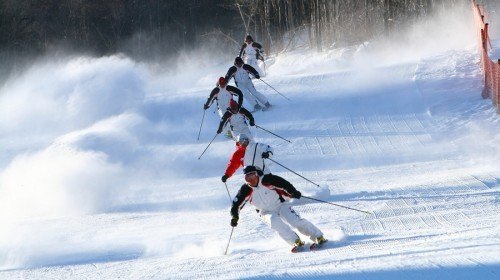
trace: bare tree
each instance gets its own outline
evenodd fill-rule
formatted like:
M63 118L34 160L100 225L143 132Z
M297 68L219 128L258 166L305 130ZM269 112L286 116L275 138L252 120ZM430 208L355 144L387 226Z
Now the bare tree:
M215 2L211 0L151 0L145 1L125 0L92 1L78 0L0 0L0 51L23 55L29 53L42 53L61 42L77 51L83 50L103 54L124 51L132 55L148 56L152 53L167 55L195 46L210 39L217 39L233 48L245 34L250 34L263 45L267 52L293 48L298 32L305 33L309 40L309 47L321 50L334 44L351 44L379 36L388 35L421 17L428 15L438 8L468 2L469 0L270 0L222 0ZM497 0L483 0L494 4Z

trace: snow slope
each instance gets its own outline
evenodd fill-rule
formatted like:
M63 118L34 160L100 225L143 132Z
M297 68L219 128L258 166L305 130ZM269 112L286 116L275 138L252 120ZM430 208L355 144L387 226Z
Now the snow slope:
M273 173L287 178L304 194L343 205L374 212L370 215L304 199L294 202L299 213L320 227L332 242L322 251L291 254L289 246L264 224L250 205L243 209L231 240L228 255L224 255L230 233L229 198L220 178L235 144L219 136L199 161L199 156L215 133L218 118L211 108L206 114L200 141L196 141L204 103L217 78L229 67L227 62L180 58L182 72L166 72L156 65L143 65L120 55L100 58L76 57L42 60L21 75L10 79L0 91L0 279L252 279L283 278L318 279L500 279L500 273L500 164L500 122L489 100L481 100L481 78L471 22L462 18L440 34L431 22L415 28L408 40L390 49L371 44L316 53L297 51L278 56L264 80L290 98L290 103L258 80L256 88L270 97L272 111L255 113L256 123L292 141L288 143L253 127L257 140L274 146L274 159L319 184L319 188L275 164L270 167ZM242 182L241 174L228 180L229 190L233 196Z

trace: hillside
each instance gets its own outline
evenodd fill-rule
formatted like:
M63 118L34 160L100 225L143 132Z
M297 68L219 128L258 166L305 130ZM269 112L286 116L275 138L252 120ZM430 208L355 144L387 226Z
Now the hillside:
M500 275L500 168L500 122L490 101L481 99L482 80L471 22L463 20L440 32L427 25L415 29L409 41L389 47L371 43L319 53L303 50L295 50L275 57L264 80L292 100L286 100L260 81L255 81L256 88L268 96L274 106L269 112L255 112L256 123L288 139L289 143L256 128L251 128L257 140L275 147L274 159L320 185L319 188L277 165L270 165L273 173L288 179L304 194L342 205L373 212L369 215L305 199L294 201L297 212L320 227L331 242L323 251L292 254L288 245L263 223L249 204L244 208L230 244L228 255L224 255L230 232L229 198L220 178L235 144L219 135L199 161L200 154L214 135L219 120L212 107L206 113L200 140L196 140L206 98L220 75L230 66L226 61L204 60L194 54L179 58L177 72L168 72L158 65L139 64L122 55L98 58L82 57L54 57L35 63L31 69L9 80L0 90L0 215L0 279L265 279L269 278L334 279L498 279ZM233 196L243 181L239 172L227 182Z

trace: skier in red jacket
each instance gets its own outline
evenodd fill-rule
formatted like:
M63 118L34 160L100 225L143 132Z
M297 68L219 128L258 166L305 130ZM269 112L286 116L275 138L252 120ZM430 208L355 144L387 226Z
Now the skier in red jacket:
M270 157L273 153L273 149L269 145L260 143L253 142L246 134L239 134L237 138L236 149L232 155L228 164L225 172L221 179L223 183L234 174L240 167L252 165L257 167L263 171L264 176L271 173L269 169L264 160L265 159Z

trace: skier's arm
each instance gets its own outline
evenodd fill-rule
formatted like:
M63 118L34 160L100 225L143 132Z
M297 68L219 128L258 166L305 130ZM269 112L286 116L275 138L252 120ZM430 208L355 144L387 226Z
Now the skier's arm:
M245 64L243 65L243 69L244 69L249 72L258 79L260 78L259 74L254 67L251 66L247 64Z
M263 61L264 63L265 59L262 54L264 51L262 50L258 51L257 52L257 59Z
M227 74L225 75L225 79L229 84L230 79L234 76L234 74L237 70L235 66L233 66L229 68Z
M237 149L233 154L230 160L226 169L225 174L227 177L228 178L232 176L236 171L238 168L242 166L242 160L244 156L244 152L246 152L242 149Z
M244 43L241 48L240 50L239 57L241 57L243 53L246 46L246 43Z
M227 110L221 119L217 132L217 134L220 134L225 126L227 122L232 114L229 112Z
M264 51L261 44L254 42L253 41L252 46L256 51L256 58L261 60L264 61L264 57L261 55L265 52Z
M234 95L236 95L238 96L238 100L237 102L239 107L241 108L243 101L243 96L242 91L237 88L229 85L225 87L227 88L226 89Z
M262 45L260 43L254 42L252 43L252 47L257 48L259 50L261 50L262 49Z
M240 108L240 113L242 113L245 117L249 119L249 122L250 126L254 126L255 124L254 118L252 114L247 109L243 107Z
M204 105L204 108L205 110L209 108L213 102L213 101L218 93L219 93L220 89L217 87L213 89L210 94L209 97Z
M295 187L289 182L283 178L279 176L268 174L262 178L262 184L267 185L272 185L276 188L285 190L292 197L296 198L300 198L301 195L299 191L297 191Z
M250 195L252 191L251 186L250 188L247 184L243 184L232 202L231 213L232 218L234 218L238 219L239 217L239 211L243 208L244 204L244 203Z

